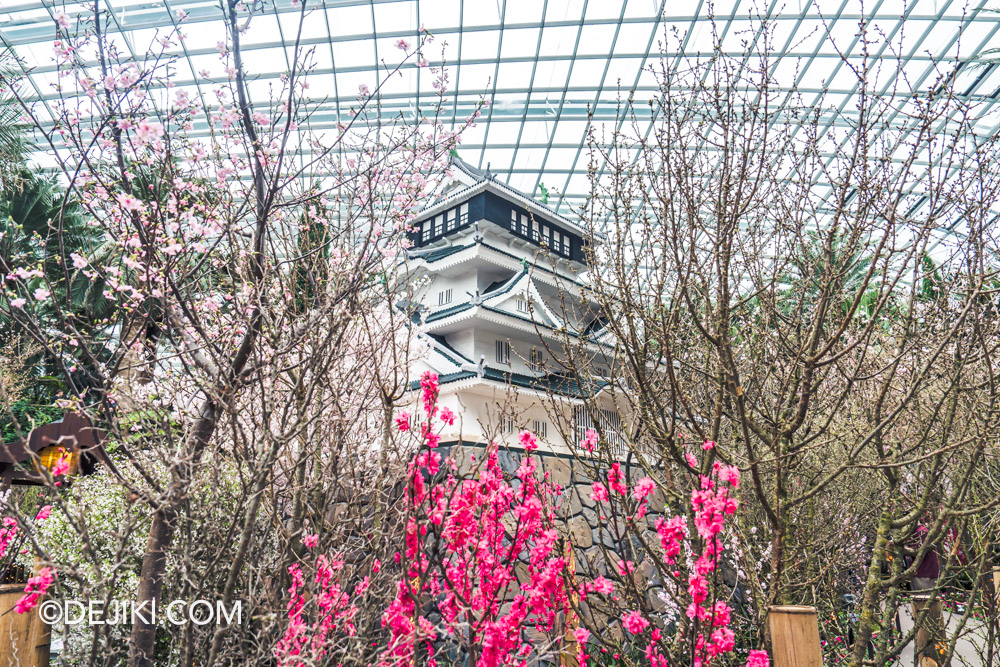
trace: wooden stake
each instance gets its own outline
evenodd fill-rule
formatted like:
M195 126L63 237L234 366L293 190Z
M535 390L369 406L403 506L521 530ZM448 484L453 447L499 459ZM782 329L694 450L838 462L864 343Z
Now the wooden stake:
M28 613L18 614L14 608L19 599L23 596L25 584L0 584L0 667L49 667L51 631L50 626L40 619L39 606L46 598L40 598L37 605Z
M819 667L823 665L816 608L807 606L771 606L768 613L768 623L771 636L773 663L774 667Z

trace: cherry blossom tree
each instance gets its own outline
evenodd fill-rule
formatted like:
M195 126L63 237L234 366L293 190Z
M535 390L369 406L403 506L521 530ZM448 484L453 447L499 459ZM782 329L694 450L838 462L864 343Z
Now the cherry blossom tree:
M591 229L589 295L600 304L602 326L591 340L566 337L558 353L569 376L582 384L592 377L595 346L613 361L609 383L585 402L592 415L612 403L623 419L624 458L604 436L592 454L580 447L578 461L600 483L594 498L614 504L604 516L615 543L643 540L648 529L605 475L617 460L627 476L651 478L669 506L680 507L717 463L739 467L744 478L737 495L743 507L726 542L724 578L736 626L747 648L768 642L766 615L774 604L809 604L819 608L828 657L855 665L892 661L917 634L895 630L897 612L909 604L911 583L923 561L936 553L941 565L929 593L937 600L957 589L973 605L983 603L985 575L995 561L982 532L997 510L983 474L997 462L997 287L1000 282L995 215L1000 203L997 139L976 126L982 107L955 83L964 62L937 62L932 84L916 86L895 57L840 63L856 91L848 114L822 95L812 98L784 92L773 63L775 25L764 19L752 22L755 38L740 53L725 49L717 33L711 56L663 57L650 69L660 89L649 99L623 93L616 123L591 128L591 195L580 213ZM893 53L892 44L862 21L857 30L865 48ZM958 628L941 638L939 658L951 654L965 630ZM668 567L656 552L640 549L659 573ZM688 460L702 446L710 447L702 460ZM976 627L970 611L961 627ZM974 554L968 527L977 529ZM684 38L666 33L665 45Z
M175 55L185 43L185 14L178 11L175 29L154 34L145 58L132 59L100 2L72 17L56 9L54 122L43 125L39 102L18 96L26 120L33 122L39 147L58 163L68 202L77 202L102 241L92 252L59 252L46 264L16 255L4 283L0 311L52 361L66 387L59 405L85 413L103 430L113 466L100 468L106 497L122 499L115 538L95 533L91 515L74 492L52 503L79 539L80 566L66 574L67 585L106 601L121 593L122 564L137 556L126 548L138 532L146 532L132 594L140 607L162 601L165 587L183 596L211 593L226 601L247 597L266 562L280 572L302 555L299 537L307 525L315 532L349 523L326 508L392 473L395 437L386 439L382 416L405 387L409 338L391 292L395 264L411 217L441 174L464 126L448 127L437 117L447 94L447 72L433 68L439 97L414 119L385 113L378 87L361 86L350 112L330 126L314 115L322 103L309 93L314 54L300 43L302 22L313 20L313 3L301 2L298 33L290 43L290 68L273 84L268 104L251 99L252 74L244 63L241 44L264 3L223 1L224 31L218 35L219 74L199 73L196 87L180 79ZM256 627L253 641L230 628L187 629L163 643L154 624L140 620L131 626L129 665L157 664L166 654L186 665L203 653L211 662L231 653L253 661L253 642L271 642L267 629ZM382 82L409 67L424 67L433 36L422 32L414 45L402 43ZM121 643L115 628L94 628L88 659L113 661ZM83 280L102 307L79 312L62 287ZM41 239L47 248L64 248L63 205ZM392 531L391 493L375 506L377 530ZM265 601L280 598L281 581L262 595ZM99 557L107 547L118 556L111 564ZM205 546L193 532L219 538Z

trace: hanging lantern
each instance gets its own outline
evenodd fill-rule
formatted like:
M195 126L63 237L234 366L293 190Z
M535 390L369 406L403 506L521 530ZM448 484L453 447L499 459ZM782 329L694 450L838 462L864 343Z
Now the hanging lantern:
M45 447L38 452L39 458L38 467L47 471L55 477L66 476L75 476L79 469L80 454L76 451L68 450L64 447L57 445L50 445Z

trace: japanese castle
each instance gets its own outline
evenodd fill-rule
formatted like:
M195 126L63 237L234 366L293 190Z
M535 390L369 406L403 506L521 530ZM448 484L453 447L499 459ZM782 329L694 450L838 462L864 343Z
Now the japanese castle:
M602 342L605 319L595 303L587 299L583 277L587 270L585 246L588 236L581 227L541 203L496 180L489 174L453 157L452 174L438 199L431 202L415 220L402 270L412 292L409 304L412 320L428 350L412 365L412 388L417 389L419 374L428 369L438 373L441 389L439 405L450 408L459 419L442 434L442 443L484 443L493 441L517 448L519 430L528 429L535 433L546 450L562 453L577 445L585 429L600 421L607 439L617 440L622 421L605 391L610 365L610 347ZM588 360L589 377L577 381L562 364L567 344Z

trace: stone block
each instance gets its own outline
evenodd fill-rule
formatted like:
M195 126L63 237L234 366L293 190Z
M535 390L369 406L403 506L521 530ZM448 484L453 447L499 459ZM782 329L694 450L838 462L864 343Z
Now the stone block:
M592 488L590 484L575 484L574 487L579 496L580 499L583 506L592 508L596 506L591 497Z
M593 546L592 529L586 518L582 516L575 516L568 521L568 527L571 541L574 546L585 549Z
M571 485L564 489L562 494L559 499L559 514L564 517L571 517L580 514L583 508L582 502L574 486Z
M624 551L625 547L625 540L629 539L625 535L621 542L610 529L607 525L600 528L595 528L593 532L595 542L605 545L610 549L619 552Z
M520 584L524 584L530 581L530 573L528 564L518 560L513 567L515 577Z
M661 514L665 512L665 497L662 491L657 487L649 497L648 506L650 511L657 514Z
M503 472L512 475L515 473L520 465L521 455L519 452L513 451L502 447L498 452L498 462Z
M553 456L547 456L544 461L544 469L549 475L549 481L554 484L557 484L564 488L569 487L572 477L572 469L570 461L561 457Z
M646 592L646 599L650 607L654 613L661 614L667 612L668 609L666 603L661 596L664 592L663 588L650 586Z
M604 550L601 546L596 545L584 551L584 559L587 565L587 570L594 576L598 575L606 576L608 573Z

